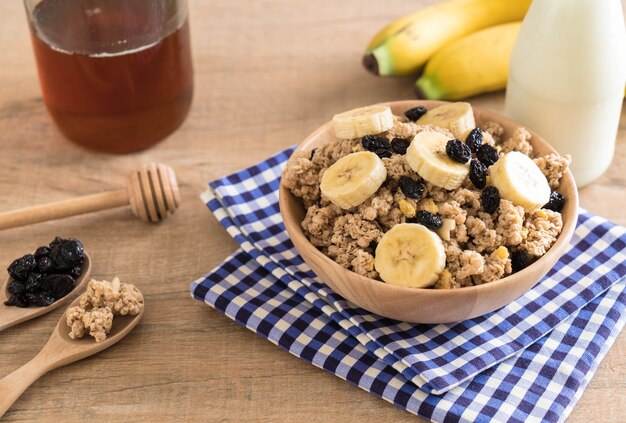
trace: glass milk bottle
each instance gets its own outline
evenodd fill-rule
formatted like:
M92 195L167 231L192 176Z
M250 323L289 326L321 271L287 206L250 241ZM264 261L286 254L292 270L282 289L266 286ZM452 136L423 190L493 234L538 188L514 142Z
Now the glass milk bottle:
M626 36L621 0L534 0L524 21L512 54L506 97L506 114L512 119L530 128L541 136L561 154L570 154L572 158L571 169L579 187L589 184L604 173L612 161L626 81Z

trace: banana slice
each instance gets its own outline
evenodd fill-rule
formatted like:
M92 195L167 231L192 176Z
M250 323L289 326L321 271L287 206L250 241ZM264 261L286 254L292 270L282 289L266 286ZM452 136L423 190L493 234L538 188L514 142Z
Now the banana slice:
M462 185L469 172L469 163L463 164L454 161L449 158L446 153L446 145L449 140L447 136L437 132L423 131L416 135L407 150L406 159L410 167L422 177L429 182L439 187L450 190L456 189Z
M352 139L370 135L378 134L394 127L394 121L392 111L388 106L383 106L375 105L355 109L335 115L332 119L336 136L338 139Z
M465 102L456 102L443 105L430 110L419 119L417 120L416 124L428 124L444 128L450 130L457 139L464 140L463 135L476 126L473 111L471 105Z
M512 151L503 156L493 165L489 169L491 183L498 189L501 198L507 199L515 204L523 207L526 212L532 211L544 205L549 201L551 192L550 188L545 176L531 158L520 152Z
M320 186L321 192L335 205L346 210L359 205L375 193L385 180L387 173L383 161L374 153L366 151L349 154L341 158L323 172Z
M421 224L409 223L395 225L387 232L383 236L376 249L375 256L375 268L384 282L394 285L415 288L423 288L433 285L444 268L446 263L446 256L443 244L438 235Z

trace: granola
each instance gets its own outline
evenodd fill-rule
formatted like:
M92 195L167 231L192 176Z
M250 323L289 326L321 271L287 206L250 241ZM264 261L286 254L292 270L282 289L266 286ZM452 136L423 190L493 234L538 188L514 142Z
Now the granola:
M398 224L415 221L415 217L421 210L443 218L444 226L435 230L442 240L446 256L445 267L432 287L436 289L452 289L492 282L512 273L512 253L521 251L535 259L543 256L556 241L563 227L561 213L541 208L529 211L507 199L501 199L495 212L487 214L481 203L481 192L467 179L456 189L444 189L423 179L412 168L404 154L388 153L381 155L386 171L386 178L376 192L360 204L348 209L339 208L321 193L320 182L324 171L341 158L351 153L365 150L360 138L346 140L336 140L311 152L301 153L292 160L283 175L283 184L303 202L307 213L301 225L305 234L314 246L341 265L359 274L376 279L381 279L375 268L376 248L384 234ZM558 190L561 179L569 164L569 158L553 154L537 158L531 143L531 134L520 126L509 134L497 122L485 122L479 126L483 133L483 143L494 146L501 157L508 152L515 151L531 157L544 175L552 190ZM449 129L407 121L404 117L394 116L394 127L378 135L389 141L397 137L410 140L422 132L436 132L454 139ZM423 193L420 198L408 198L399 187L400 177L409 177L423 185Z

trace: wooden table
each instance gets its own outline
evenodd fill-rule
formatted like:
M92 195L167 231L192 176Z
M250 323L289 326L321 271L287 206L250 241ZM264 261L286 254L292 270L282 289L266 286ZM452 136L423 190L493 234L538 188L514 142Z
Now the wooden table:
M140 162L159 160L176 167L182 187L183 206L170 221L158 226L145 225L124 209L2 232L0 236L0 266L3 270L13 258L59 235L81 238L94 259L93 277L110 278L115 275L138 285L145 294L147 307L142 324L118 345L94 357L53 372L36 382L8 412L6 420L89 421L285 421L323 422L328 421L393 422L416 421L415 417L292 356L190 297L187 286L237 247L197 197L208 181L264 159L273 152L298 142L338 111L385 100L412 98L412 79L379 79L363 71L359 57L370 36L386 21L434 1L316 1L269 0L265 1L197 0L191 2L192 35L195 58L196 86L194 107L183 127L163 143L144 153L117 157L89 153L67 142L52 125L42 103L24 14L20 1L0 1L0 211L120 187L126 174ZM622 333L606 358L572 414L571 422L622 422L626 405L626 334ZM623 112L615 161L608 173L581 193L583 207L626 225L626 116ZM0 333L0 375L7 374L34 356L47 339L63 311L59 311ZM497 94L476 98L477 105L501 110L504 96Z

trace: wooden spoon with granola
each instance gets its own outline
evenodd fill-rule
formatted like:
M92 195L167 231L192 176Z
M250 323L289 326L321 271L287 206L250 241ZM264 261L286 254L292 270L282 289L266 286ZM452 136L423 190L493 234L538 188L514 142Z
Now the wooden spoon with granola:
M47 372L95 354L111 346L121 340L139 323L144 311L144 297L134 285L121 283L117 277L112 282L91 280L88 285L87 291L74 301L62 316L52 335L45 346L31 361L0 380L0 416L4 415L11 406L28 387Z

